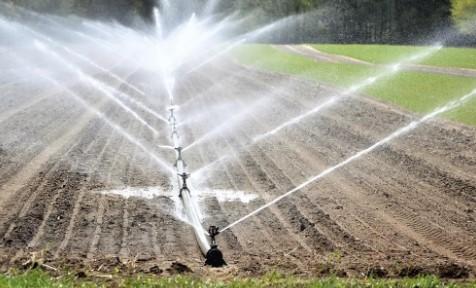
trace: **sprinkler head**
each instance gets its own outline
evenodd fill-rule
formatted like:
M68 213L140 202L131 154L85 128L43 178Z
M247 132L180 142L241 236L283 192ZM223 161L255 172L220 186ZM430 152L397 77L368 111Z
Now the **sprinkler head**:
M180 173L182 174L178 174L182 179L182 181L183 179L185 184L186 182L186 181L190 176L189 174L185 173Z
M211 246L216 245L216 241L215 239L217 235L219 235L220 231L219 233L219 228L216 226L210 226L208 230L209 235L211 239Z
M170 115L167 120L171 123L175 123L176 121L175 115L174 114L172 109L172 113L171 111Z
M169 122L174 124L174 126L176 122L175 111L179 109L178 108L177 106L170 106L169 105L168 110L170 113L168 120Z
M170 111L174 111L179 110L179 106L175 105L171 105L167 107L167 110Z
M223 258L223 254L218 248L218 244L217 246L215 238L219 233L219 228L215 226L210 226L208 232L211 239L211 247L209 251L207 252L205 264L216 268L221 267L227 265Z
M189 191L187 183L187 179L191 176L185 172L181 174L177 174L181 177L182 181L182 188L180 190L180 196L179 194L180 198L182 195L182 191L185 190Z

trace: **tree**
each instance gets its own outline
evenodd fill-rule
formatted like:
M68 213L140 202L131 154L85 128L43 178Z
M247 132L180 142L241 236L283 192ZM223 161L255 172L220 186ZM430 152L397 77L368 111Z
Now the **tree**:
M240 27L240 31L250 31L286 17L287 21L280 21L279 28L258 40L283 43L288 42L385 43L414 43L425 42L439 31L446 30L454 23L465 33L476 33L476 0L325 0L160 0L0 0L14 3L37 11L64 15L75 14L85 17L104 19L115 19L127 25L144 22L139 18L152 21L152 8L159 4L166 26L172 28L186 20L195 12L199 15L210 7L214 7L217 14L224 16L238 11L246 20ZM215 6L208 2L213 1Z
M452 0L452 16L453 20L462 33L469 34L476 35L476 0Z

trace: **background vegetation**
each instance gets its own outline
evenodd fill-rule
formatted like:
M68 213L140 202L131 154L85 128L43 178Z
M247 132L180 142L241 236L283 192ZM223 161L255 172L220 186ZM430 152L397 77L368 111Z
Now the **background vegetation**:
M254 14L250 18L249 26L258 26L290 15L301 14L306 15L289 22L287 29L282 29L280 33L274 33L273 37L265 40L276 42L316 42L339 43L405 43L412 44L443 37L453 44L476 45L476 0L427 0L423 1L407 0L248 0L216 0L218 11L225 14L237 11L244 15ZM62 14L77 14L83 16L97 18L112 18L127 24L131 23L136 16L150 21L151 9L159 2L155 0L0 0L17 4L31 9ZM208 0L168 0L175 8L173 18L177 21L185 17L189 17L193 10L206 9Z
M417 113L428 113L437 107L472 91L476 85L476 78L452 76L447 75L418 72L404 71L390 77L382 79L364 89L361 93L374 97L384 102L401 107ZM246 45L236 50L234 55L239 62L261 69L274 72L294 75L322 83L347 89L353 84L361 82L368 78L379 74L386 67L322 62L315 61L307 57L281 51L269 45ZM402 58L412 51L415 52L425 47L395 47L358 45L346 50L358 54L361 59L376 59L375 62L381 62L390 63ZM476 49L458 48L444 48L439 52L421 63L429 63L457 67L461 64L460 58L476 53ZM465 105L446 114L446 118L467 124L476 126L476 98ZM476 67L476 58L466 57L467 61L463 64ZM338 47L340 51L347 49L337 46L324 46L330 50L334 47ZM386 56L387 49L391 51L390 56Z
M319 50L327 53L347 56L375 64L389 64L404 58L414 55L427 49L427 47L421 46L380 45L349 45L327 44L312 45ZM476 49L468 48L446 48L439 51L430 57L422 61L421 64L445 67L454 67L476 69Z

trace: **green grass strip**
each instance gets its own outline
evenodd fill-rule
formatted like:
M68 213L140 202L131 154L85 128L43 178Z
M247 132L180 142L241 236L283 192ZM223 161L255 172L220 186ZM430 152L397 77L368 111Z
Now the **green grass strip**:
M346 45L323 44L319 45L311 45L320 51L328 53L347 56L372 63L379 64L387 64L399 59L403 59L411 55L428 48L423 46L410 46L388 45ZM432 56L427 59L423 60L420 64L448 67L454 67L476 69L476 49L472 48L443 48Z
M440 288L444 287L455 288L459 287L470 288L476 287L476 282L472 281L464 282L452 282L444 281L432 276L425 276L414 278L392 279L348 279L333 277L329 277L318 279L310 279L306 278L290 277L277 273L271 273L262 277L243 279L238 278L225 281L205 279L191 276L162 277L143 275L128 276L114 275L111 279L97 278L85 278L78 279L72 274L68 274L61 276L52 276L40 270L34 270L22 273L12 273L0 275L0 288L28 288L32 287L39 288L69 288L80 287L84 288L101 287L116 287L120 288L139 287L145 288L160 287L175 287L226 288L290 287L335 288L343 287L391 288L404 287L413 288Z
M461 97L476 88L476 78L461 77L419 72L401 72L381 79L361 92L381 100L404 108L411 111L422 114L427 113L451 100ZM245 45L234 50L234 56L241 63L263 70L280 73L295 75L345 89L370 77L380 74L383 68L349 64L339 64L315 61L306 57L278 50L268 45ZM476 99L463 106L446 114L446 118L470 125L476 126Z

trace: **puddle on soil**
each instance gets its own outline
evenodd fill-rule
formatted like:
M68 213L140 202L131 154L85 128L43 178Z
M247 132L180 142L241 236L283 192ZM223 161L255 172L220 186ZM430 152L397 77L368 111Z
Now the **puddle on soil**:
M218 202L222 203L225 202L240 202L247 204L258 198L258 195L241 191L218 189L198 189L192 191L192 195L200 201L202 201L208 198L216 198ZM141 198L150 200L159 197L167 197L171 198L177 196L177 192L169 190L165 190L159 187L125 187L121 189L117 189L101 191L98 193L109 195L116 195L127 199L133 197Z
M169 197L176 196L173 191L169 191L156 187L125 187L121 189L107 190L98 192L107 195L113 195L120 196L127 199L132 197L148 199L153 199L159 197Z
M162 187L125 187L120 189L97 191L101 194L118 196L126 199L133 198L139 198L151 200L161 197L166 197L170 199L174 202L174 206L171 212L176 219L193 226L187 219L182 202L175 189L164 190ZM255 194L252 194L242 191L215 189L192 189L192 199L195 205L201 206L199 203L211 198L215 198L219 203L228 202L239 202L247 204L259 197ZM197 209L201 215L198 216L202 221L208 217L208 215L202 215L202 209Z
M218 202L222 203L225 202L239 202L247 204L258 198L257 194L251 194L243 191L227 190L217 189L219 190L208 190L200 190L198 197L201 201L207 198L216 198Z

